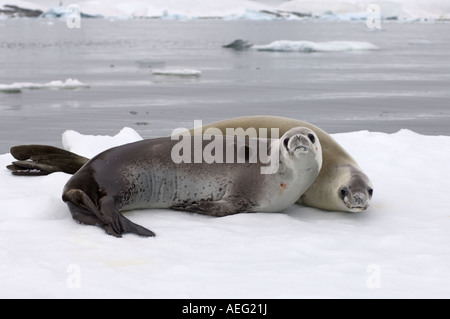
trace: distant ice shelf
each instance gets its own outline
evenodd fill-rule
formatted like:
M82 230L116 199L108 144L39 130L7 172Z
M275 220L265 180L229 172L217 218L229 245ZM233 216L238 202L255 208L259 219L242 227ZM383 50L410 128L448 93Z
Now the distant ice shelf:
M383 1L375 0L308 0L275 1L270 3L264 0L218 0L214 1L208 0L137 0L129 2L118 0L73 0L60 6L54 6L59 1L43 0L38 1L8 0L0 0L0 16L24 17L29 16L38 16L54 18L65 18L73 12L68 9L68 5L77 5L82 18L153 18L178 20L210 18L232 20L266 20L315 18L329 20L347 21L354 20L366 20L372 13L368 9L371 4L379 7L380 18L383 20L392 19L400 21L425 20L450 20L450 2L446 0L387 0Z

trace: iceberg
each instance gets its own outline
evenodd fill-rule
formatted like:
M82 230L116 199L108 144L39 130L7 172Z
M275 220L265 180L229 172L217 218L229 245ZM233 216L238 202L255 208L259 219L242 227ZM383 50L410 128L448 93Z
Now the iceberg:
M66 18L72 14L73 14L73 11L69 10L68 11L68 7L60 6L61 7L57 7L51 8L45 12L40 16L43 18ZM103 15L99 14L88 14L82 11L80 13L79 11L80 18L103 18Z
M379 5L382 19L395 19L408 21L417 19L440 20L450 19L450 2L445 0L435 0L431 1L421 0L329 0L294 0L290 1L244 0L134 0L130 2L124 2L120 0L73 0L68 3L80 6L81 17L107 17L122 18L145 17L167 19L177 19L181 20L202 18L264 20L285 19L297 19L310 16L321 19L345 20L366 20L368 5ZM67 16L68 12L64 6L54 6L56 1L48 0L43 0L32 2L17 0L0 0L0 15L25 16L29 14L38 15L38 10L45 12L42 16L47 17L58 18Z
M382 19L396 19L408 21L418 19L429 19L433 20L446 19L450 19L450 2L445 0L436 0L432 1L420 0L401 0L381 1L377 0L373 1L369 0L339 0L335 1L327 0L317 0L313 1L303 0L294 0L285 2L278 6L279 10L308 12L316 17L337 20L361 20L367 18L369 5L377 5L380 9L380 14Z

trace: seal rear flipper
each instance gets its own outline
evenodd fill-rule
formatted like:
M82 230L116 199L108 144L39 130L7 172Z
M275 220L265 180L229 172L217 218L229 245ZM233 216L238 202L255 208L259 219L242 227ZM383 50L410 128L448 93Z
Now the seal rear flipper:
M80 223L80 224L96 226L103 226L103 224L93 213L86 209L78 206L70 202L67 202L67 204L74 220Z
M98 209L89 197L82 191L78 189L73 189L63 193L63 201L66 202L74 220L82 224L97 226L104 228L107 233L116 237L121 237L121 234L112 228L108 222L105 222L105 220L100 218L102 215Z
M18 161L6 167L11 170L13 175L31 176L42 175L47 175L56 172L62 172L70 174L76 173L89 159L53 146L37 145L23 145L19 146L11 147L11 153Z
M99 204L100 208L98 208L85 192L79 189L73 189L64 193L63 200L67 203L73 219L83 224L93 225L102 227L110 235L121 238L123 233L134 233L141 236L150 237L156 236L153 232L143 227L133 223L122 215L115 206L113 198L107 196L100 199Z
M83 224L93 225L103 227L107 233L116 237L121 237L121 231L117 227L113 227L113 219L109 215L105 216L91 200L86 193L79 189L70 189L72 190L65 191L63 195L63 201L66 202L72 215L73 219Z
M48 175L52 173L60 171L56 168L52 166L43 163L27 161L15 161L10 165L6 167L11 170L13 175L20 175L24 176L29 175L29 176L44 175Z
M48 172L39 168L39 169L35 166L32 167L34 168L25 167L21 165L17 162L15 162L10 165L9 164L6 168L11 171L12 175L19 176L43 176L51 174L51 172Z

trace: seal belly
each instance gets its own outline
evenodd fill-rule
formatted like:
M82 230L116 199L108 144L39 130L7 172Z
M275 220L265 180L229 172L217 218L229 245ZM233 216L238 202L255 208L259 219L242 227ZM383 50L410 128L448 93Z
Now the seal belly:
M204 167L203 170L204 175L198 173L194 174L186 170L192 169L195 170L195 164L190 164L194 166L190 168L186 167L180 171L177 177L177 195L172 206L180 207L181 206L187 206L202 201L219 201L224 197L228 189L234 184L233 180L222 175L217 174L217 169L215 174L210 170L214 167Z
M231 181L223 176L219 177L211 172L207 172L203 169L204 174L193 174L188 171L195 168L195 164L190 164L194 167L188 167L184 164L172 164L175 166L169 165L159 165L146 170L136 168L128 169L124 176L128 182L117 197L118 206L119 210L147 209L148 208L169 208L175 206L187 206L200 201L216 201L222 199L226 193Z
M128 210L150 208L169 208L173 200L176 196L177 182L176 172L168 168L159 165L148 169L142 167L130 167L123 173L123 177L127 182L118 195L116 199L119 210Z

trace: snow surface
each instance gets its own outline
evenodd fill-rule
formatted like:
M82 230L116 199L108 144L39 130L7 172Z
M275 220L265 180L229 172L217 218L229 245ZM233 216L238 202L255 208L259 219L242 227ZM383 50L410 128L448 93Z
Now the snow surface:
M295 52L339 52L343 51L364 50L378 50L379 48L375 45L368 42L346 41L315 42L309 41L297 41L283 40L279 40L265 45L256 45L252 47L259 51Z
M253 1L245 0L134 0L125 2L121 0L72 0L64 4L77 4L83 13L96 16L128 18L129 17L155 17L173 19L186 19L212 17L239 19L252 19L263 20L285 18L294 19L299 17L295 15L284 14L288 12L307 13L316 16L339 20L355 20L366 19L369 5L379 5L381 17L386 18L396 17L401 20L422 19L450 19L450 2L446 0L310 0L276 1L259 0ZM50 0L22 1L18 0L0 0L0 9L4 4L17 5L21 7L46 11L54 9L58 1ZM261 11L268 11L282 15L265 14ZM65 11L60 8L52 11L60 13Z
M0 155L0 252L0 297L38 298L93 298L299 298L303 297L364 298L450 298L450 217L448 191L450 187L450 136L422 136L406 129L393 134L363 131L332 135L335 139L353 155L373 182L375 191L372 205L367 212L355 214L330 212L294 205L283 213L263 213L241 214L220 218L167 210L143 210L126 213L128 218L156 232L156 238L142 238L129 234L120 239L106 235L102 229L75 223L61 197L63 186L71 176L61 173L40 177L13 177L4 167L13 160L10 154ZM64 146L85 156L92 156L103 148L142 139L133 129L125 128L116 137L86 136L69 130L64 135Z
M67 89L86 88L90 87L87 84L83 83L76 79L71 79L69 78L64 81L54 80L56 81L51 81L47 83L38 83L20 82L9 84L0 84L0 92L11 93L20 93L24 89Z
M71 130L67 130L62 137L62 145L64 149L88 158L92 158L96 155L106 150L117 146L142 140L142 138L136 131L131 128L125 127L119 133L114 136L96 136L84 135L78 132ZM95 140L95 145L91 144Z

